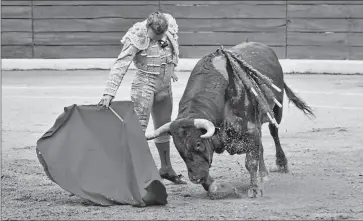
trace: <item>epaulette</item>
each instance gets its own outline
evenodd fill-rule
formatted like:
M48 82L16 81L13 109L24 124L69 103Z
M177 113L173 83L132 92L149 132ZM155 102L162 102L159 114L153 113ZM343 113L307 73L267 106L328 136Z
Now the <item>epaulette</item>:
M122 44L124 44L128 41L130 42L129 43L133 45L140 50L144 50L148 48L150 41L147 34L146 24L147 20L143 20L145 21L135 23L127 32L123 37L121 41ZM178 26L175 19L169 14L165 13L164 14L168 22L168 32L171 34L174 41L177 41L178 37L177 34L178 30ZM178 47L175 42L173 45L176 49L178 55ZM171 37L169 34L169 38Z
M122 44L124 44L128 41L130 41L130 43L140 50L144 50L148 48L150 41L150 39L148 38L146 26L146 20L144 21L135 23L127 32L123 37L121 41Z
M178 31L178 26L175 19L169 14L165 13L163 13L165 16L168 22L168 31L172 33L172 34L176 34Z

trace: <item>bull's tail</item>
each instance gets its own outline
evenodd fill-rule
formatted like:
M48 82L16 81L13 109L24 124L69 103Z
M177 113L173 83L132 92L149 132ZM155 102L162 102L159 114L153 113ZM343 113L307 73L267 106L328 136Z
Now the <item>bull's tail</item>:
M300 98L284 83L284 86L285 92L290 101L292 101L295 106L304 112L304 114L310 116L315 117L315 115L310 107Z

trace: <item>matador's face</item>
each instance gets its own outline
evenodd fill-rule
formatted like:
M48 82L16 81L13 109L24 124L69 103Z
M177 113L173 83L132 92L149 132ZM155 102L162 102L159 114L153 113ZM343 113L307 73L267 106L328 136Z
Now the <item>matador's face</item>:
M149 38L156 41L163 40L163 39L165 35L165 33L161 34L157 35L159 34L155 34L155 33L152 29L148 28L148 34Z

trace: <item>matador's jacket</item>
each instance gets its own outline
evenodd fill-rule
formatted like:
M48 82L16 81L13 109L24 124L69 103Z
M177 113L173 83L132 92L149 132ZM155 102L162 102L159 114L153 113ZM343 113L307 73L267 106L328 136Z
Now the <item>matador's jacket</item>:
M167 41L169 45L163 50L156 46L157 42L152 42L147 34L147 28L146 26L147 20L135 23L127 32L123 37L121 41L124 45L122 50L114 64L109 75L104 93L113 96L115 96L122 80L128 68L132 61L139 72L145 73L153 75L158 75L166 69L173 69L178 64L179 54L178 35L177 37L178 27L176 21L171 15L164 13L165 16L168 21L168 29L166 32ZM173 67L169 67L171 63Z
M122 50L112 68L109 75L104 93L115 97L121 82L131 62L133 62L137 70L131 85L131 100L134 104L134 109L139 118L142 127L145 133L148 124L151 112L155 104L154 102L156 98L160 98L167 99L172 102L171 76L174 72L174 68L178 63L179 54L178 37L177 35L178 27L174 18L168 14L164 14L168 21L168 29L166 32L164 41L167 42L167 46L149 38L147 33L146 20L134 24L123 37L121 41L124 45ZM170 113L158 112L154 112L153 120L155 129L165 124L165 116ZM170 136L166 134L155 139L155 143L160 143L169 142ZM165 108L166 112L169 109Z

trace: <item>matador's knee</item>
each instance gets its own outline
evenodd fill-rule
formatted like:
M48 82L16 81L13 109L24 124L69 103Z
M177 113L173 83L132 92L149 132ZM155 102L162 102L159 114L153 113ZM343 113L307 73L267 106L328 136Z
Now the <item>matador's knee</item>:
M163 135L158 137L154 139L154 142L157 143L165 143L170 141L170 136L169 134L165 134Z

